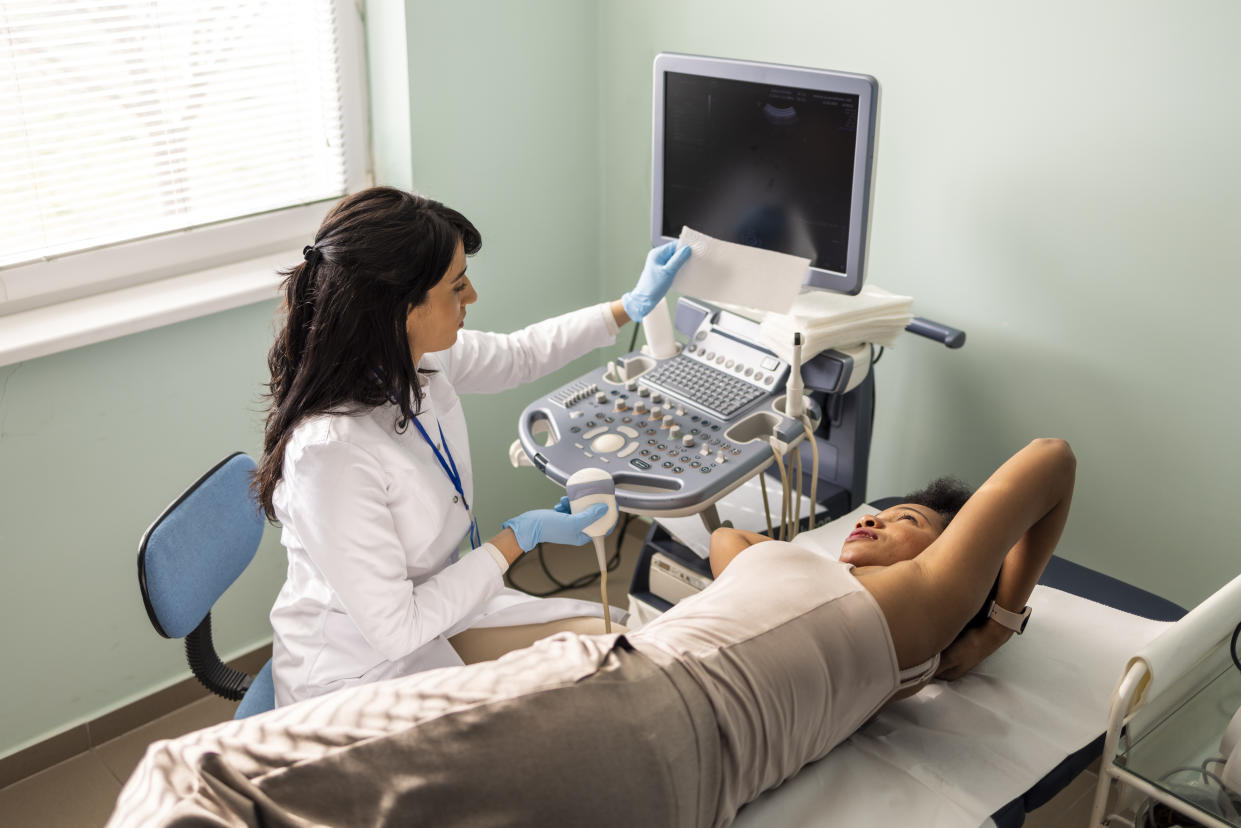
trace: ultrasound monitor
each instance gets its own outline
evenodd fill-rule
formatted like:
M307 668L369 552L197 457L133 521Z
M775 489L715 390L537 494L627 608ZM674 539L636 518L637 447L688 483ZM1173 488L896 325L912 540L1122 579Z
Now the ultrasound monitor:
M654 65L652 243L657 245L678 238L684 225L720 239L811 259L808 285L854 295L862 288L878 90L877 80L869 76L752 62L660 53Z

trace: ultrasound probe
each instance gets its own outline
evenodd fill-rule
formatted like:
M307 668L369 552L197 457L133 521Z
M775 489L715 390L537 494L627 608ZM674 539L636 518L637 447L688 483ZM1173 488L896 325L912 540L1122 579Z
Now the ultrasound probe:
M600 573L601 596L603 607L603 617L606 634L611 632L610 610L607 593L607 563L605 547L605 538L618 521L618 512L615 495L615 483L610 473L600 468L583 468L570 476L566 483L566 493L572 513L577 514L597 503L605 503L608 509L604 516L585 528L583 532L593 539Z

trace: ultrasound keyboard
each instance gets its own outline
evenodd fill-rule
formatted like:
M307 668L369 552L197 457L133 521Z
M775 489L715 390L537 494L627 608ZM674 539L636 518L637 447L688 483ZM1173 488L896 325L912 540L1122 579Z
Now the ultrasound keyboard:
M726 420L749 405L765 393L763 388L724 371L711 367L682 353L672 358L664 361L642 377L643 383L649 387L686 402L695 404L713 416Z

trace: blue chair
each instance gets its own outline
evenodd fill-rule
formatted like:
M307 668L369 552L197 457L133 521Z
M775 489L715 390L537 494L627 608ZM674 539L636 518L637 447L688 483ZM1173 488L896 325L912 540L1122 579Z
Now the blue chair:
M229 700L241 700L234 718L238 719L275 708L270 658L255 677L226 666L219 657L212 641L210 608L253 560L263 533L265 519L249 490L255 461L241 451L227 456L185 491L149 526L141 540L138 556L138 578L145 606L154 629L164 638L185 638L186 658L195 677L210 691Z

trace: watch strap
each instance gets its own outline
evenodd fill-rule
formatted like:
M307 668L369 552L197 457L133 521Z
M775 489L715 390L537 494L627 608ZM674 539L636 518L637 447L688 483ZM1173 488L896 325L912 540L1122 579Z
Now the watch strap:
M1032 611L1030 606L1026 606L1019 612L1012 612L1000 606L992 600L987 617L1019 635L1023 633Z

